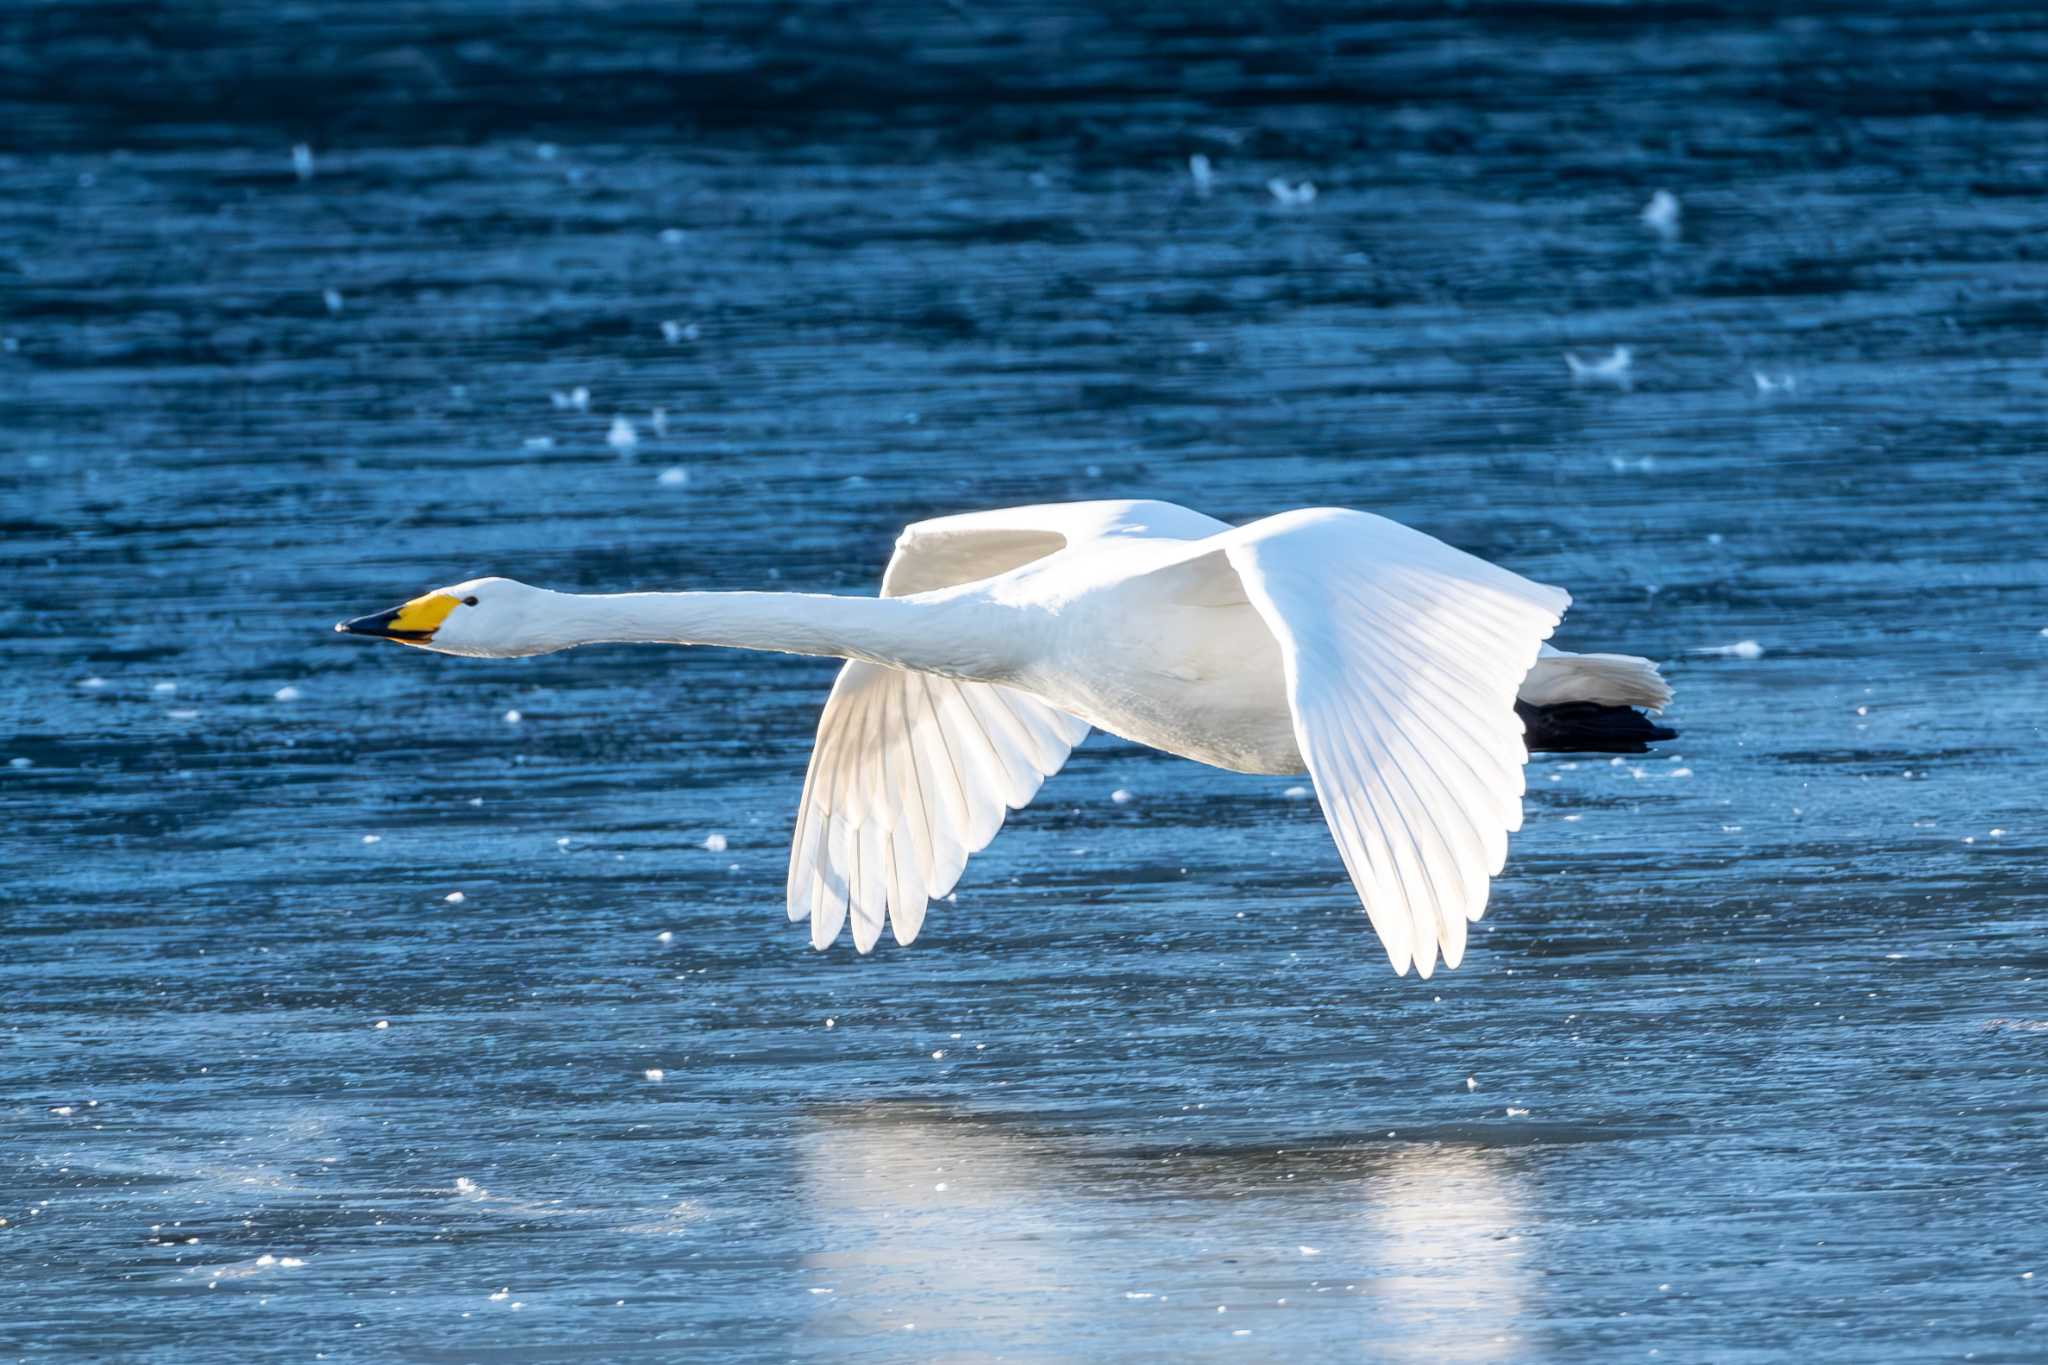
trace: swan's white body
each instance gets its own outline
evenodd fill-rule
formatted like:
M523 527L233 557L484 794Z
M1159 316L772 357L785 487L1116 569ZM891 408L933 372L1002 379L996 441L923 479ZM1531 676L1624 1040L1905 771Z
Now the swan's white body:
M901 944L916 937L930 899L950 892L965 865L1093 727L1220 768L1252 773L1310 774L1352 880L1397 971L1457 965L1521 816L1523 731L1515 700L1662 707L1671 694L1650 663L1625 656L1566 654L1543 645L1571 599L1379 516L1330 508L1290 512L1236 528L1184 508L1159 502L1099 502L1007 509L918 522L900 537L878 598L752 593L559 594L498 578L457 585L351 627L449 653L504 657L612 640L721 645L848 658L825 706L793 836L787 906L822 949L851 921L856 948L867 953L888 924Z

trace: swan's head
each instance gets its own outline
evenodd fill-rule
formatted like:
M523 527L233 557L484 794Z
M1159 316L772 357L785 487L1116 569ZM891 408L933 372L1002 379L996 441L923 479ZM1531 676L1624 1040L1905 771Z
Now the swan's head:
M476 657L520 657L551 652L567 645L552 628L559 621L558 594L509 579L496 577L471 580L426 593L393 609L337 623L336 632L383 638L438 652Z

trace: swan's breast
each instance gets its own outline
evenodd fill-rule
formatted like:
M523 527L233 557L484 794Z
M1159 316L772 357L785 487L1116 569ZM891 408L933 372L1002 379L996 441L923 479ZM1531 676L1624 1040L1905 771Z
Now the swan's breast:
M1149 603L1141 611L1126 602L1125 609L1083 613L1063 641L1053 667L1026 687L1098 728L1155 748L1230 771L1297 775L1305 770L1294 735L1279 646L1249 604L1201 606Z

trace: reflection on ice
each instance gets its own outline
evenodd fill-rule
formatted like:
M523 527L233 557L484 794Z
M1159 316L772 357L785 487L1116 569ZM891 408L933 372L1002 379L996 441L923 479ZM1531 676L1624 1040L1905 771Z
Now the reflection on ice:
M954 1331L990 1350L1004 1343L1070 1341L1078 1351L1109 1314L1167 1314L1143 1330L1197 1341L1277 1330L1279 1313L1349 1314L1360 1346L1376 1357L1489 1361L1526 1356L1531 1343L1515 1335L1534 1281L1518 1231L1528 1218L1519 1174L1502 1149L1463 1143L1340 1142L1301 1147L1102 1149L1085 1139L1021 1131L1007 1124L909 1104L877 1104L820 1110L796 1137L802 1199L814 1223L816 1251L804 1261L814 1283L807 1333L829 1337L913 1330L934 1350Z

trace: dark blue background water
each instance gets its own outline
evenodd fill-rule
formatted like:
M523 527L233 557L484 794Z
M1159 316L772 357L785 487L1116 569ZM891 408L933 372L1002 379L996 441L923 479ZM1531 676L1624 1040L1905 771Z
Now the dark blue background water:
M783 1358L2043 1359L2048 1343L2048 894L2042 883L2048 476L2048 42L2033 6L1819 7L1418 6L1258 15L1193 8L488 6L18 6L0 15L0 759L0 1348L9 1358L562 1360L714 1355ZM778 587L870 592L897 528L930 513L1043 499L1164 496L1234 520L1313 503L1377 509L1576 594L1560 643L1664 660L1684 738L1641 760L1536 761L1528 817L1464 968L1426 983L1389 975L1311 801L1097 736L1007 828L911 950L813 953L781 912L785 846L829 662L624 647L485 664L336 639L330 622L478 572L574 589ZM1572 383L1562 356L1634 347L1633 388ZM1674 240L1638 220L1656 188L1684 204ZM1276 175L1320 192L1291 210L1265 188Z

